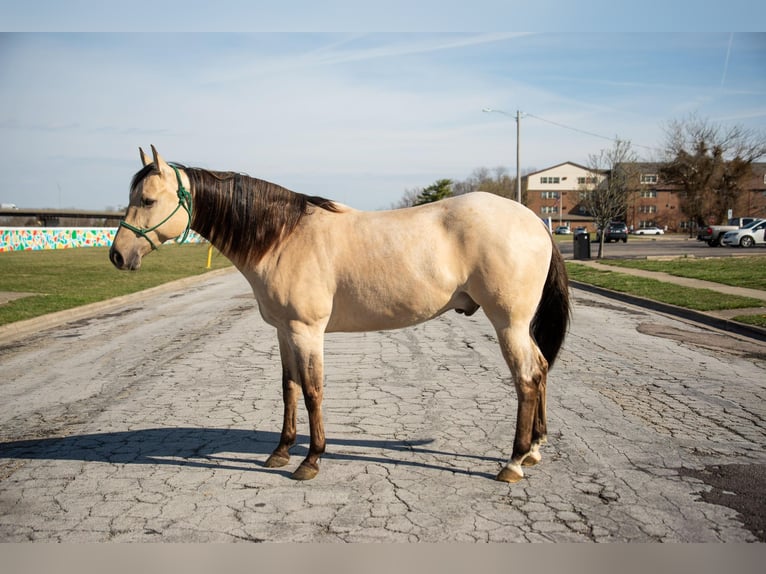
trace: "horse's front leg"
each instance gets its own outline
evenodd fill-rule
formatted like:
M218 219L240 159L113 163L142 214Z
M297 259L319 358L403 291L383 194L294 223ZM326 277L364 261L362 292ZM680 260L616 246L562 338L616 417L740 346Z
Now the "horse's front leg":
M322 413L323 387L323 330L312 330L305 332L290 335L290 345L293 351L298 375L308 413L310 432L310 442L308 455L292 475L293 480L308 480L313 478L319 473L319 458L325 451L325 436Z
M300 387L298 383L297 369L293 353L287 340L280 334L279 341L280 353L283 373L282 378L284 409L283 425L279 444L267 460L265 466L271 468L281 467L287 464L290 458L289 450L295 443L297 432L296 426L297 422L297 400Z

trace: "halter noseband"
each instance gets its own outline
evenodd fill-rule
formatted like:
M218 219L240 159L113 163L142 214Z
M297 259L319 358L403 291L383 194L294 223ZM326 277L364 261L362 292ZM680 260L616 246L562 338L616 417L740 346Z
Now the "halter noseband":
M178 186L177 193L179 202L173 211L164 219L159 223L149 228L139 228L127 223L124 219L119 222L119 227L124 227L132 231L137 235L147 240L154 251L160 248L148 237L147 233L154 231L160 227L173 217L179 209L183 208L186 212L188 217L186 228L181 236L175 240L179 244L184 242L187 238L190 231L192 212L192 195L183 185L179 171L174 165L171 165L176 174Z

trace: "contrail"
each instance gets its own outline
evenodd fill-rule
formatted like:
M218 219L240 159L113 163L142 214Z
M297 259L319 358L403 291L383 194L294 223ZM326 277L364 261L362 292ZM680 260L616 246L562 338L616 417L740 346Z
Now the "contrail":
M721 88L723 88L726 78L728 70L730 56L733 39L733 31L730 35L726 56L725 60L723 73L721 81Z

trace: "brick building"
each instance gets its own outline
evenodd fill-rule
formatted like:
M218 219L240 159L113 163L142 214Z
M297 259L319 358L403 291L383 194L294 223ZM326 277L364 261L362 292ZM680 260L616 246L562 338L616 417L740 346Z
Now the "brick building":
M584 166L571 162L566 162L529 174L524 179L526 194L526 205L543 219L550 218L553 226L567 225L571 227L582 226L594 232L594 220L582 203L585 195L608 176L607 172L594 172ZM630 166L636 173L636 180L628 199L626 213L622 216L629 228L634 229L657 226L671 232L691 232L689 223L681 208L685 194L674 186L664 183L660 175L660 162L638 162ZM753 163L752 174L745 184L732 211L733 216L766 216L766 163Z

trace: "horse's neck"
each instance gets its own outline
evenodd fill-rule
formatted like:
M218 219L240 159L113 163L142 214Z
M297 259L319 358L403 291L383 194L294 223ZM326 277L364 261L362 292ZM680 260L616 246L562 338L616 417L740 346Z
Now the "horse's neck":
M207 239L222 253L241 267L254 265L284 237L286 229L294 227L290 222L296 218L293 202L297 194L264 181L237 173L229 181L233 189L224 189L213 176L198 177L193 190L193 204L192 229Z

